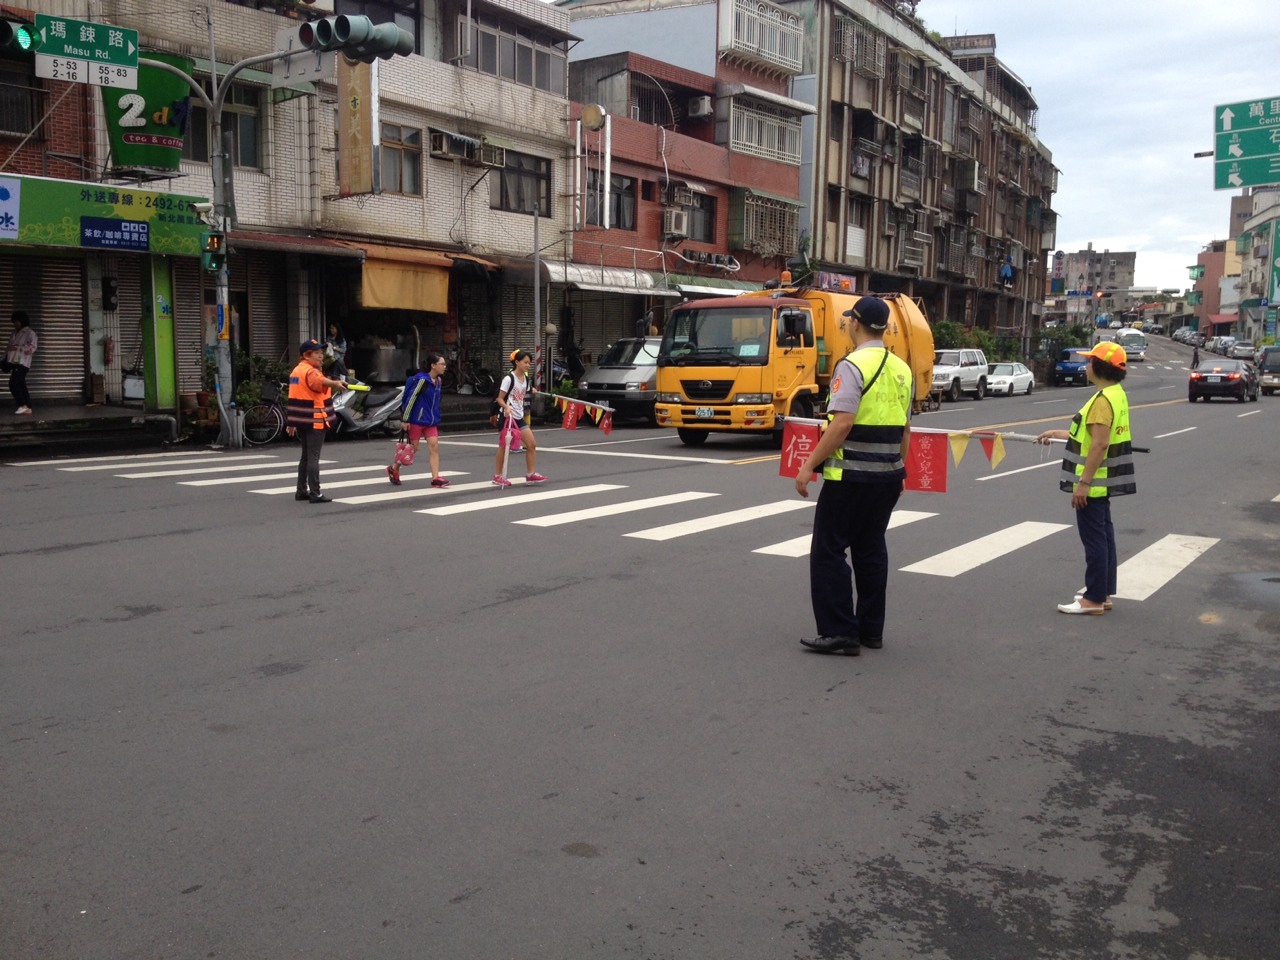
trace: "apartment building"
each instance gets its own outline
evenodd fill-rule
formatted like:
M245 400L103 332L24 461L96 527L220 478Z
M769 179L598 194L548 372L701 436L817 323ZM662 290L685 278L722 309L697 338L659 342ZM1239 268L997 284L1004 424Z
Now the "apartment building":
M1050 153L1036 137L1037 107L1028 87L995 56L995 37L955 37L936 44L919 20L893 2L810 0L798 3L737 0L561 0L581 41L572 52L575 61L628 51L716 77L712 98L714 142L735 154L768 155L799 170L797 247L791 254L806 259L816 283L851 280L857 290L902 291L923 300L930 316L1006 331L1023 329L1038 316L1046 251L1054 246L1056 170ZM786 197L783 180L760 187Z
M1256 188L1243 198L1232 198L1232 224L1240 223L1241 228L1234 241L1234 248L1240 262L1238 286L1238 323L1235 329L1239 336L1258 342L1265 339L1275 340L1277 333L1277 304L1280 300L1280 272L1275 251L1280 250L1280 189ZM1247 216L1237 220L1237 213L1242 205L1247 209ZM1237 201L1244 199L1248 203L1238 205Z

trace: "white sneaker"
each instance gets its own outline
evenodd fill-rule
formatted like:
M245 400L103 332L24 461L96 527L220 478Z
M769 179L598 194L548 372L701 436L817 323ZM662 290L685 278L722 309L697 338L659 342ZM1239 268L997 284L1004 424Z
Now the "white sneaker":
M28 415L33 413L32 409L27 406L20 406L16 411L16 415Z

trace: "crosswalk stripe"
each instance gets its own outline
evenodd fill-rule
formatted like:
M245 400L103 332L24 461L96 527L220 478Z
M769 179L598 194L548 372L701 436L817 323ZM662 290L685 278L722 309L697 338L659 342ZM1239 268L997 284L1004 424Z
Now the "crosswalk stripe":
M286 472L241 476L219 477L201 480L178 481L178 485L201 487L262 482L273 480L290 479L297 478L297 466L293 466ZM380 472L382 481L386 482L384 466L372 465L370 466L326 469L324 475L327 483L329 477L337 475L356 473ZM294 489L292 485L279 491L249 491L252 492L288 492ZM328 464L336 461L321 460L321 464Z
M259 470L268 465L260 463L240 463L215 466L207 466L136 473L127 473L113 474L113 476L126 479L151 479L212 474L231 473L240 471Z
M766 555L796 558L808 555L810 551L812 534L808 534L754 550L752 552ZM894 510L887 529L892 529L935 516L937 513L918 511Z
M37 466L52 467L56 469L64 469L66 464L116 462L122 467L129 466L142 461L154 460L160 458L177 458L207 456L213 456L221 452L213 450L189 450L163 453L148 453L131 455L116 455L49 460L25 461L9 463L8 466L20 466L24 467Z
M381 475L370 478L351 479L334 481L329 479L334 475L352 471L334 470L326 471L322 479L322 489L326 494L329 490L365 486L381 486L393 490L385 473L386 465L381 465L376 468ZM294 478L295 482L283 486L250 490L249 493L268 495L282 495L296 492L296 469L293 473L281 475L281 478ZM402 477L402 482L429 482L432 476L426 472L407 474ZM441 471L441 476L457 476L466 474L459 471ZM359 468L366 471L370 468Z
M342 498L335 498L335 502L350 505L358 505L372 503L390 502L406 499L410 499L487 489L499 494L501 493L489 480L470 483L452 485L446 488L428 487L424 489L403 490L397 489L384 493ZM516 486L524 485L526 481L522 478L516 478L511 481Z
M526 494L512 494L501 497L416 510L415 513L443 516L514 506L526 506L545 501L614 490L626 489L625 485L609 484L593 484L585 486L544 490Z
M1068 528L1066 524L1026 521L961 545L902 568L901 571L948 577L954 577L1052 534Z
M602 517L616 515L717 496L716 493L691 491L687 492L629 501L535 518L530 518L514 521L518 524L542 527L548 527Z
M212 464L237 462L251 460L275 460L277 456L270 454L254 454L212 458L162 461L130 461L70 467L57 467L61 472L86 472L109 471L125 469L137 470L151 468L170 468L198 464L206 468Z
M1219 539L1175 534L1169 534L1119 565L1117 572L1117 598L1141 601L1147 599L1216 543Z
M624 534L628 537L656 541L663 541L802 509L814 507L814 502L807 500L783 500L672 524Z

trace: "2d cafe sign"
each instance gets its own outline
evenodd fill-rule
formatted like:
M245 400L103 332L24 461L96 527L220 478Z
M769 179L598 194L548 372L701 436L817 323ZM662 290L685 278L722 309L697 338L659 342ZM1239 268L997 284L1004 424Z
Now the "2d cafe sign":
M206 198L154 192L102 184L33 177L0 175L0 247L12 243L46 246L97 249L198 257L202 251L202 233L208 229L199 219L191 205Z

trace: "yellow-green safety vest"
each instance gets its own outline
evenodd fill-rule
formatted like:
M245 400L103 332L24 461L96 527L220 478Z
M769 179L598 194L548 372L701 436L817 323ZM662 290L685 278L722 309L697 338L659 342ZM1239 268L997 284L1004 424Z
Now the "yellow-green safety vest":
M1096 498L1136 493L1127 396L1120 384L1111 384L1093 395L1072 419L1059 485L1062 490L1071 492L1077 482L1083 478L1084 465L1092 445L1092 439L1086 425L1088 411L1099 395L1105 396L1111 405L1113 413L1106 458L1101 463L1088 490L1088 497Z
M823 466L823 479L850 482L901 482L907 475L901 453L901 445L910 411L913 379L910 367L901 359L884 348L863 348L850 353L845 359L861 372L864 388L853 425L841 449L836 450Z

